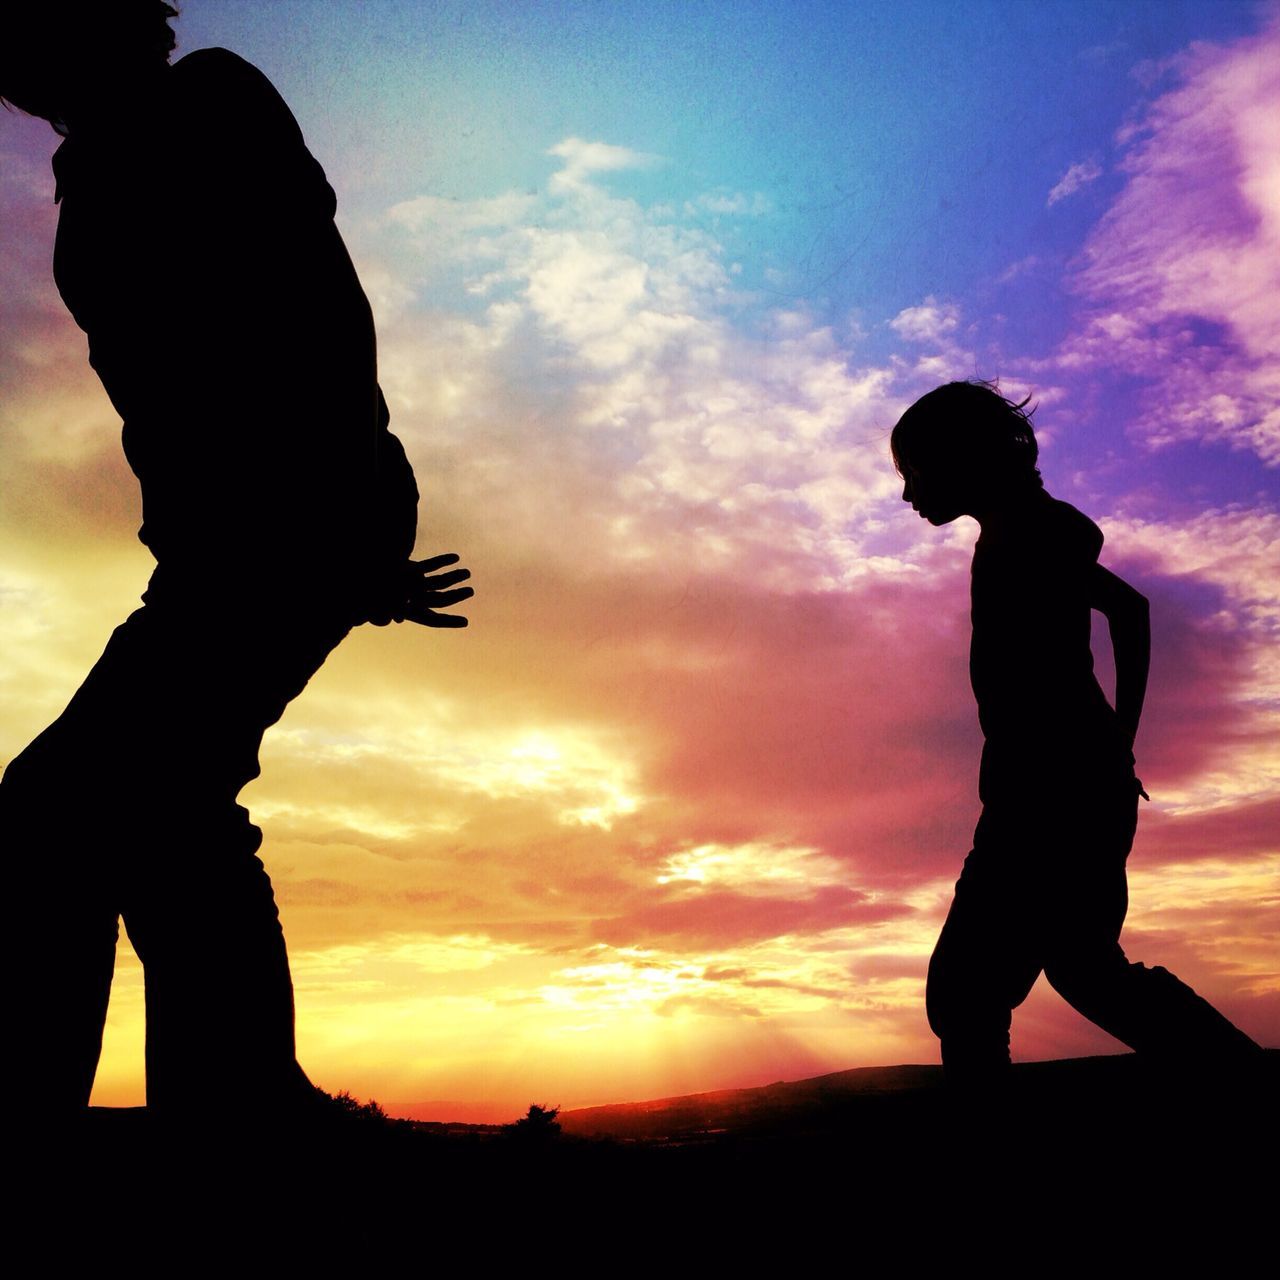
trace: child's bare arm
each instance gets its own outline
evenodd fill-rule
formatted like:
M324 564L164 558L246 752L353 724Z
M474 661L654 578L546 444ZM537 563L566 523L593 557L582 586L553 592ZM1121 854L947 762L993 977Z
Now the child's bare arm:
M1115 711L1131 748L1135 739L1145 697L1150 661L1150 624L1148 599L1123 580L1100 565L1094 564L1090 579L1090 606L1103 614L1107 620L1113 647L1116 675Z

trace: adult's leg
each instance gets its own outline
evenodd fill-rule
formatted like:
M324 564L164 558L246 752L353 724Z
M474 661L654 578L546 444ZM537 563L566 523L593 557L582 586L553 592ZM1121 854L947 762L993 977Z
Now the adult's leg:
M269 879L257 854L262 835L236 800L240 789L257 775L260 739L348 630L345 625L298 608L271 608L269 602L170 588L148 591L146 606L130 619L130 656L139 677L133 682L126 737L131 804L130 843L120 905L132 941L143 963L147 985L147 1104L158 1109L200 1108L273 1109L306 1095L310 1087L294 1055L293 995L285 944Z
M66 811L87 802L68 781L76 771L31 758L29 751L11 762L0 785L0 845L6 852L5 887L7 903L5 927L9 935L10 989L4 1060L5 1093L21 1108L49 1116L69 1114L87 1107L99 1059L115 960L118 905L107 867L95 863L102 831Z
M1165 969L1128 961L1118 941L1128 905L1125 865L1136 827L1137 785L1123 779L1098 788L1076 810L1069 829L1070 849L1065 851L1054 889L1045 896L1045 974L1052 985L1077 1011L1138 1052L1186 1064L1222 1061L1261 1054L1261 1048L1193 990Z
M215 806L195 788L181 797L187 803L155 812L154 818L170 832L168 842L157 839L135 866L124 904L124 921L144 967L146 984L146 1069L148 1106L154 1110L205 1109L272 1110L305 1093L308 1084L295 1056L293 991L284 937L269 877L256 853L262 835L241 805Z
M137 733L132 711L153 670L152 655L140 650L137 633L144 610L138 610L114 631L104 651L60 717L10 763L0 784L0 839L7 851L8 925L21 966L10 1033L20 1049L8 1057L13 1094L52 1114L72 1112L87 1106L98 1062L112 978L126 871L135 830Z
M983 811L948 914L929 964L925 1004L931 1028L940 1040L944 1070L949 1084L972 1090L1000 1086L1010 1066L1010 1030L1012 1010L1025 1000L1040 971L1039 952L1026 926L1026 901L1029 891L1025 850L1018 845L1019 825L1016 820L989 807Z

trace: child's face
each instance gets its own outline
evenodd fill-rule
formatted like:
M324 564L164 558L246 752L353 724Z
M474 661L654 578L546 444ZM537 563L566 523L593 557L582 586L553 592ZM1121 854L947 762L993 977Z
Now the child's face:
M902 463L902 502L909 502L912 508L921 518L936 526L947 525L963 516L972 516L975 510L973 476L965 476L959 467L942 465L914 466L905 459Z
M961 477L955 473L938 467L920 468L912 465L904 459L902 463L904 486L902 497L920 516L936 526L945 525L970 512Z

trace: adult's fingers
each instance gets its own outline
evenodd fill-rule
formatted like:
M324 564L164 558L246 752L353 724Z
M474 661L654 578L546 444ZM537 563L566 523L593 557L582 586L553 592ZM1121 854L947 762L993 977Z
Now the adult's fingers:
M410 602L413 607L421 606L434 609L447 608L471 597L475 594L473 588L464 587L451 591L432 591L425 593L424 598Z
M446 553L420 561L409 561L412 567L424 573L431 573L437 569L459 562L460 556L456 553Z
M448 587L457 582L465 581L471 576L469 570L462 568L446 573L423 578L413 582L413 587L425 586L433 590Z
M405 613L405 620L431 627L440 628L465 628L468 624L468 620L465 616L437 613L428 609L408 609Z

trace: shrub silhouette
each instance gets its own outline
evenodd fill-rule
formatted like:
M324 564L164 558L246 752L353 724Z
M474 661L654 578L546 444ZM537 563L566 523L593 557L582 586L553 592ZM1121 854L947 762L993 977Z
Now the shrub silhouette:
M560 1136L561 1127L557 1119L560 1107L548 1108L532 1103L526 1116L505 1127L512 1136L523 1141L536 1142L548 1142Z
M333 1113L372 1123L385 1124L388 1120L386 1112L375 1100L371 1099L366 1103L362 1103L347 1091L344 1090L335 1095L326 1095L329 1107Z

